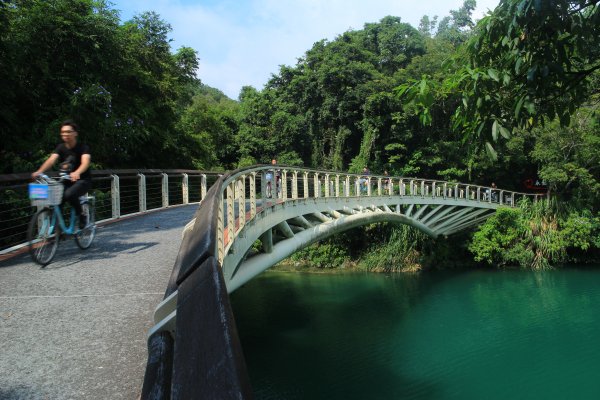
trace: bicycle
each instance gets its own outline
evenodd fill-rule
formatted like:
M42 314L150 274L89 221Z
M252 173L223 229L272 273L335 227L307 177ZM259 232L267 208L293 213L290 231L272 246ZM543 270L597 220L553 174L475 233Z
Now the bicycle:
M30 254L35 262L43 267L50 263L55 255L62 235L73 235L76 243L82 250L90 247L96 234L95 213L95 197L88 195L81 196L80 201L82 205L82 217L86 219L85 227L80 230L76 224L75 209L71 210L70 225L66 226L61 207L64 186L61 182L70 178L68 174L61 174L58 180L53 179L41 173L35 183L29 184L29 195L32 205L38 207L38 211L34 214L29 223L27 233L27 238Z

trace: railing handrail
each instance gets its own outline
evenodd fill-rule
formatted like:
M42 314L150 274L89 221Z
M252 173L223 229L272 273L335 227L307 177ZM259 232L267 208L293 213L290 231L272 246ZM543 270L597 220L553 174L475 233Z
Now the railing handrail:
M110 169L108 170L92 170L93 190L99 189L108 195L111 204L106 203L104 208L98 207L98 224L128 215L143 213L170 206L199 201L206 195L207 187L216 177L220 176L220 172L183 169ZM2 196L11 202L0 204L0 254L10 253L25 246L25 233L28 222L33 210L27 197L27 184L33 182L30 173L0 175L0 188ZM58 171L48 171L46 174L52 177L58 176ZM157 188L156 179L161 179L161 185ZM160 202L156 201L157 192L160 192ZM199 191L190 189L198 186L199 177ZM193 183L188 179L195 176ZM132 199L139 196L138 200ZM104 213L104 217L99 216Z
M363 196L358 186L363 180L369 181L364 196L373 197L391 196L395 194L394 185L398 185L398 195L407 196L436 197L441 196L480 202L484 201L515 207L519 198L531 198L535 200L543 195L537 194L512 191L475 184L423 178L355 173L351 173L275 164L270 165L260 165L237 169L223 176L220 186L216 191L220 192L218 210L213 211L220 219L218 223L216 248L217 260L222 263L232 242L241 229L242 224L246 223L244 214L240 220L238 230L234 226L233 210L226 216L224 209L230 210L238 203L243 201L237 198L239 187L243 187L243 200L245 202L246 185L244 181L248 176L252 181L252 185L256 185L256 177L260 175L261 185L268 171L280 171L281 186L287 188L287 184L283 178L287 179L289 173L296 177L301 173L306 181L303 186L311 186L310 179L306 180L308 176L313 175L313 196L308 196L309 190L305 189L303 195L298 194L298 178L292 181L292 200L310 197L349 197L350 189L346 189L346 195L340 196L340 187L335 189L334 193L330 193L331 178L335 177L337 186L343 177L342 186L350 186L355 185L354 196ZM249 190L251 207L250 220L254 218L256 213L256 190ZM326 186L324 196L320 190L327 176L330 182ZM371 191L373 180L378 184L377 190ZM389 183L387 190L383 190L382 186L385 182ZM280 200L285 202L288 198L286 192ZM228 244L224 238L226 228L228 232ZM436 187L441 188L436 192ZM261 190L263 197L265 193Z
M494 188L488 186L471 183L467 183L455 181L448 181L426 178L421 178L409 176L397 176L373 174L354 173L331 170L325 170L276 164L272 165L267 164L237 169L224 174L223 188L232 181L243 175L254 172L266 170L292 170L302 172L336 175L341 176L348 176L358 178L363 178L370 177L370 178L386 180L387 179L408 181L412 180L420 182L458 185L464 187L471 187L500 192L507 194L513 194L535 198L543 196L541 193L530 193L506 190L507 189Z
M114 174L121 175L129 174L134 175L139 173L152 174L168 173L169 174L185 173L189 174L198 175L216 176L224 173L223 172L198 170L180 169L107 169L97 170L93 169L91 173L93 177L109 176ZM31 172L24 172L22 173L0 174L0 186L5 187L4 183L11 182L22 182L31 181ZM54 176L58 174L58 171L47 171L46 174L50 176Z

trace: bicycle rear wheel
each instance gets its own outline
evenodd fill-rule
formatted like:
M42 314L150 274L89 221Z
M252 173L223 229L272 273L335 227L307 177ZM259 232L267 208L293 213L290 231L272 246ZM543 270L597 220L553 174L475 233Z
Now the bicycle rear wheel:
M49 264L55 255L60 239L60 227L52 210L48 208L37 211L28 224L27 238L29 245L29 252L34 261L42 266Z
M83 218L86 218L86 227L78 231L75 236L75 240L77 245L82 249L86 249L90 247L95 237L96 230L95 219L95 208L92 201L92 203L88 203L82 204L82 214Z

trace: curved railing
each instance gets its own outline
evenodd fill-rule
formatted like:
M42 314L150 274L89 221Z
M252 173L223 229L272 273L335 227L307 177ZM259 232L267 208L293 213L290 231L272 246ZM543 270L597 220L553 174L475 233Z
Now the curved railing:
M235 239L249 221L260 216L257 210L262 210L278 202L286 202L301 199L307 199L351 197L389 197L393 196L466 200L475 203L490 203L513 207L524 198L538 199L541 195L510 191L478 185L408 177L394 177L379 175L365 175L283 166L257 166L235 171L224 177L223 183L218 190L220 193L217 214L217 251L218 260L221 264ZM277 194L269 199L267 195L267 174L280 177ZM249 206L248 212L236 214L236 209L245 208L247 202ZM262 206L257 208L257 199L263 199Z
M165 297L155 312L155 325L149 333L149 355L142 395L142 399L233 398L253 398L228 296L228 290L223 273L223 264L237 238L243 236L247 225L259 223L275 213L284 212L285 208L308 202L318 204L356 199L361 197L397 200L410 198L409 203L423 205L428 201L489 209L505 206L513 207L523 198L537 199L539 195L508 191L476 185L415 178L352 174L284 166L255 166L234 171L220 177L207 193L192 222L186 227L181 247L173 269ZM331 209L330 215L338 212Z

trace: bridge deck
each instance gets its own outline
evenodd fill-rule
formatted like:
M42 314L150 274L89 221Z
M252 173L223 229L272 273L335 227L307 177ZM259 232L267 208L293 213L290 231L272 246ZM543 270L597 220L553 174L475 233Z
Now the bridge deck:
M156 305L161 301L179 248L182 228L193 216L198 205L190 205L157 212L100 227L95 244L86 251L80 251L71 239L61 243L55 260L44 269L32 263L27 253L0 262L0 399L137 399L140 393L147 358L146 335L152 324L152 314Z

